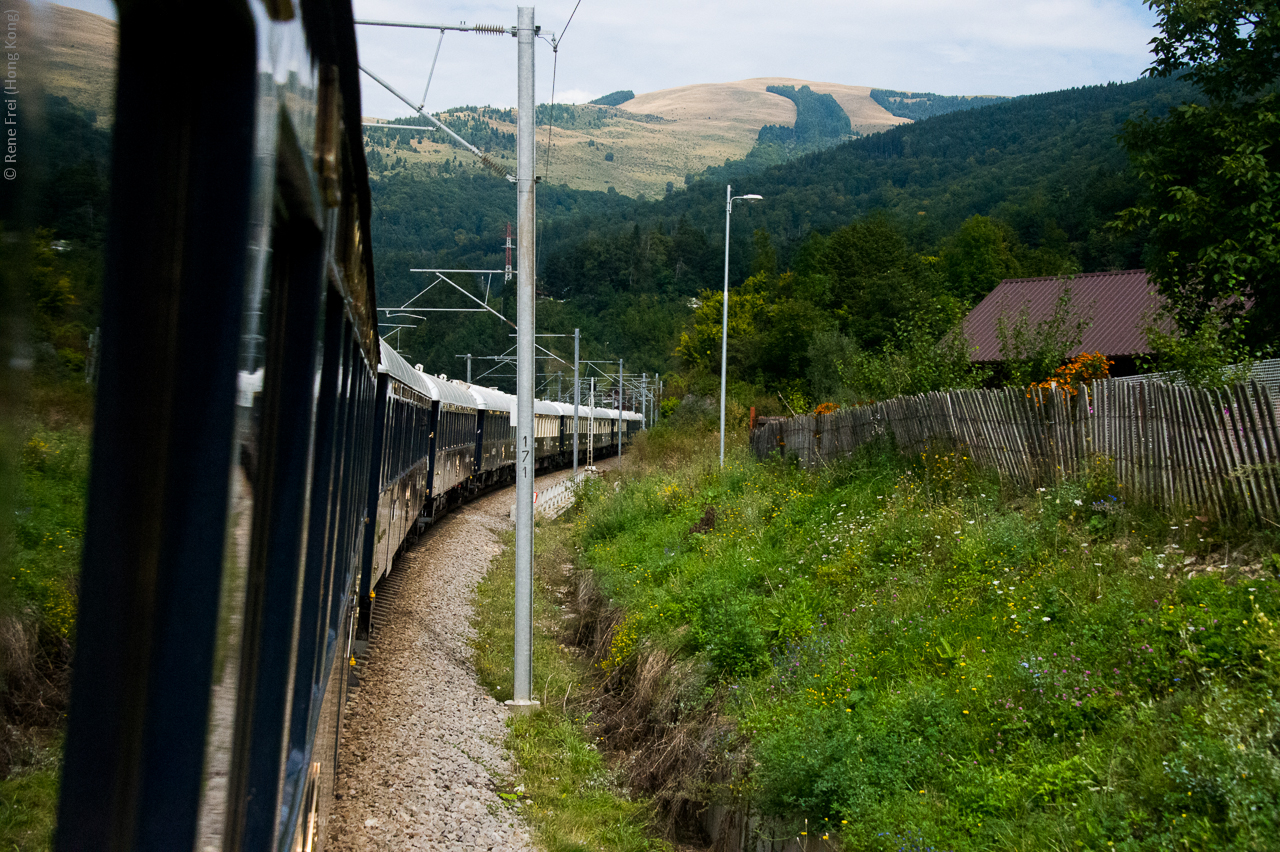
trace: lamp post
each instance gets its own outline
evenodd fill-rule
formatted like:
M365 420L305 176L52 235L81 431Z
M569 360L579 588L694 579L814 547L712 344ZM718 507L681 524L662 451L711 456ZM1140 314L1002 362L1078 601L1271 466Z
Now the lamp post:
M732 196L732 186L727 184L726 191L725 261L724 272L722 347L720 395L720 467L723 468L724 456L727 356L727 340L728 300L730 221L733 201L740 200L752 202L763 199L761 195L751 194L740 196Z

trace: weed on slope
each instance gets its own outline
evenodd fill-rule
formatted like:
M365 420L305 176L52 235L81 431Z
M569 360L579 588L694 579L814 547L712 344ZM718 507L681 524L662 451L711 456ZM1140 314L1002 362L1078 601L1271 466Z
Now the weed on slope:
M683 718L715 718L700 748L712 760L676 786L681 796L747 805L778 818L779 832L822 836L849 849L1280 849L1280 604L1275 537L1263 531L1222 527L1203 517L1168 517L1126 502L1124 489L1098 466L1082 479L1018 495L970 463L962 450L942 447L909 459L882 445L815 472L733 455L722 471L707 453L586 495L573 535L615 624L597 650L597 666L620 697L659 659L667 660L668 700L651 704L651 752ZM654 429L638 451L659 457L661 444L678 440ZM646 747L606 726L605 735L633 752Z

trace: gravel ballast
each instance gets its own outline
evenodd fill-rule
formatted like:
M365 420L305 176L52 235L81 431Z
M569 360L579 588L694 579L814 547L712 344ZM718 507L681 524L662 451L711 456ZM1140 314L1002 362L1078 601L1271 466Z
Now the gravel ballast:
M495 791L512 773L511 758L503 746L508 710L478 684L472 663L471 603L474 590L502 549L497 533L513 527L509 516L515 488L505 488L454 510L404 553L380 589L370 653L360 672L360 685L349 701L339 753L339 769L328 829L328 849L355 852L367 850L535 850L518 810ZM569 475L565 471L536 479L540 490Z

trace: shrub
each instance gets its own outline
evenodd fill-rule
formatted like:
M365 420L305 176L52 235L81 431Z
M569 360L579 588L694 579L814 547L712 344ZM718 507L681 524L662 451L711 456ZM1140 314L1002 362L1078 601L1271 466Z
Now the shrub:
M1153 321L1143 330L1152 356L1143 360L1142 367L1168 373L1170 380L1196 388L1224 388L1247 380L1251 374L1253 362L1244 340L1245 323L1238 318L1230 323L1211 311L1194 330L1187 331L1175 326L1172 331L1165 331L1158 322ZM1163 325L1173 325L1167 321Z
M1006 385L1010 387L1024 387L1047 380L1066 359L1068 353L1082 341L1084 331L1093 323L1088 315L1093 309L1092 304L1082 313L1076 311L1071 289L1065 281L1052 313L1033 324L1025 306L1011 319L1003 315L997 319L997 334L999 341L1002 367L1006 374Z
M924 323L916 324L899 324L896 335L877 354L851 347L836 367L843 382L856 400L868 402L934 391L979 387L985 380L989 371L971 364L964 336L957 327L940 337Z

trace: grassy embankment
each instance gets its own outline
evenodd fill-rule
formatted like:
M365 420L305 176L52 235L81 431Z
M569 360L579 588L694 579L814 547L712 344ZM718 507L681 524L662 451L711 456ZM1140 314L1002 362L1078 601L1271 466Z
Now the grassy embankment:
M632 800L618 783L589 731L592 705L589 662L565 643L576 589L569 522L539 522L535 558L533 667L536 697L543 707L534 714L514 717L508 743L519 766L512 786L499 792L514 808L518 808L547 852L577 852L590 849L611 852L655 852L669 848L646 830L650 809L646 800ZM511 534L505 536L507 546L478 589L474 604L477 615L476 666L481 681L499 701L512 698L514 555Z
M9 496L4 505L11 519L0 542L0 652L3 656L3 683L0 694L6 726L0 745L0 849L41 850L49 848L55 821L65 697L76 611L76 588L82 540L89 451L90 392L81 378L54 379L38 375L29 391L25 413L12 426L5 442L12 462L4 477Z
M735 456L722 473L709 452L691 456L679 437L654 430L634 454L647 471L587 496L572 532L580 563L599 590L597 620L611 626L596 652L595 737L629 754L619 765L625 783L675 812L696 797L750 806L779 818L776 831L798 835L808 819L810 838L848 849L1280 849L1280 647L1276 536L1266 530L1232 529L1126 504L1124 489L1099 465L1088 478L1029 494L1013 494L950 448L907 460L886 447L868 448L849 462L810 472Z

